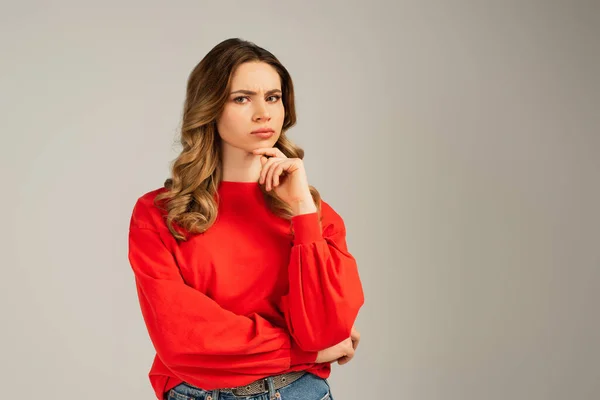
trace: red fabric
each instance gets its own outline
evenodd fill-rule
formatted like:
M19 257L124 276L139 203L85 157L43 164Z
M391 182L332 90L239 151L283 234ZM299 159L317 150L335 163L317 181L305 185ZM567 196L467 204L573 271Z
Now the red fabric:
M204 233L192 236L187 242L177 242L168 230L164 218L165 213L153 204L156 195L166 189L158 189L145 194L137 200L131 217L129 235L129 259L133 272L143 318L156 354L148 376L159 400L171 388L184 381L207 390L244 385L261 378L290 371L305 370L323 378L330 377L331 363L315 363L318 351L334 345L349 337L358 312L365 300L355 260L346 248L344 220L326 203L322 202L322 231L317 213L294 216L291 221L275 216L267 207L258 183L222 182L219 188L219 209L216 223Z

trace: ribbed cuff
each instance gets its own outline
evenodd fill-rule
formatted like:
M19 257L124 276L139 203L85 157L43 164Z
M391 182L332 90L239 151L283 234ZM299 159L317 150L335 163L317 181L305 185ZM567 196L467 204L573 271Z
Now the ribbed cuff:
M316 211L315 213L302 214L294 216L291 220L293 225L294 233L294 244L302 244L314 242L323 238L320 225L319 215Z
M291 339L290 358L290 362L291 366L303 364L310 364L315 362L318 356L318 352L312 351L305 351L298 347L292 337Z

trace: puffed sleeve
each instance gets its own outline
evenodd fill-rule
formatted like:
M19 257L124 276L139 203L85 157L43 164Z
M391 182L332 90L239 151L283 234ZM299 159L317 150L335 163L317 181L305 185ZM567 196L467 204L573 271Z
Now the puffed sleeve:
M288 268L289 276L289 292L281 298L280 307L286 318L286 322L291 334L300 347L309 351L318 351L334 345L350 337L352 328L358 313L364 302L364 295L355 258L348 251L346 240L346 228L343 220L326 202L321 201L322 224L319 223L318 213L301 214L293 217L294 240Z

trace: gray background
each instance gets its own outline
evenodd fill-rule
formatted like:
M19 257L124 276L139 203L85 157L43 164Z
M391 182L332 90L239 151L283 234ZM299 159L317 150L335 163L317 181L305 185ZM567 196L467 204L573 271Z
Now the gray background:
M358 260L367 300L356 323L363 337L355 359L345 366L334 365L331 381L336 399L597 399L600 395L600 250L600 83L600 5L598 1L230 2L51 2L3 2L1 12L1 84L2 246L0 377L3 398L69 399L153 399L147 375L154 354L140 312L126 251L128 221L136 198L161 185L179 148L175 145L188 73L215 44L229 37L242 37L271 50L290 70L297 89L298 124L289 133L305 149L309 179L346 220L349 246Z

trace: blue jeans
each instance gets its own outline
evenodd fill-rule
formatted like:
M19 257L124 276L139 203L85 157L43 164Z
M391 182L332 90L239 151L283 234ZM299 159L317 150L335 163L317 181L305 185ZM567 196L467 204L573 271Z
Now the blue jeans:
M331 393L329 383L325 380L310 373L306 373L302 377L288 385L279 389L275 390L273 384L272 378L267 378L269 389L269 393L260 394L249 396L237 396L230 392L220 392L219 389L213 390L204 390L186 383L182 383L170 390L167 394L167 400L274 400L333 400Z

